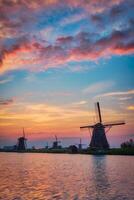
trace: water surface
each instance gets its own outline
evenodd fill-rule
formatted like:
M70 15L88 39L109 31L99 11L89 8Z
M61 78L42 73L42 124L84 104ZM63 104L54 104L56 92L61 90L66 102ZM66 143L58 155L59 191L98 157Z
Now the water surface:
M134 200L134 157L130 156L99 156L85 155L53 154L11 153L0 153L0 200Z

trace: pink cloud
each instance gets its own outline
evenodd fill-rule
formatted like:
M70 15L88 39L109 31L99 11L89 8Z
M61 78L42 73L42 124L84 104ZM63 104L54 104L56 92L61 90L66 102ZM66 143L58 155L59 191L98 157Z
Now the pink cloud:
M134 44L133 37L134 33L133 28L133 23L132 21L127 24L127 27L125 27L119 31L115 30L107 36L105 37L98 33L88 33L82 32L73 36L58 37L56 41L52 44L48 45L47 41L40 41L39 38L33 36L27 33L27 27L31 26L37 22L37 16L42 10L45 11L56 9L62 9L63 6L68 6L72 8L80 8L84 9L84 13L72 15L69 21L67 18L65 23L77 22L76 21L81 19L88 14L90 15L94 15L102 13L109 9L111 9L115 6L121 5L125 0L113 0L109 1L105 0L92 0L88 1L80 0L76 1L66 0L63 2L59 0L43 0L33 1L29 4L26 0L15 1L11 0L10 2L4 1L0 1L0 18L1 22L0 41L0 74L4 73L11 70L19 70L23 69L37 71L47 70L49 68L61 67L70 61L74 61L78 62L84 60L95 61L101 58L111 57L113 55L128 55L134 53ZM45 32L41 32L42 34L46 33L47 37L54 31L54 26L53 29L50 26L48 30L46 27ZM14 39L14 43L10 45L6 43L7 38Z
M14 102L13 99L4 99L0 98L0 106L7 106L13 103Z
M93 14L101 13L115 6L119 5L123 2L125 2L125 0L109 0L111 1L105 0L101 0L103 1L97 0L76 0L78 1L66 0L63 1L59 0L31 0L30 3L26 0L22 0L18 1L11 0L9 1L0 1L0 11L1 15L0 16L1 26L0 37L4 38L5 36L10 38L13 37L19 37L21 34L22 36L27 32L26 27L28 27L35 23L38 19L36 15L38 13L42 11L42 10L46 11L56 9L62 9L62 7L66 7L67 6L71 8L80 8L84 9L85 12L80 15L75 15L70 18L70 20L68 19L63 20L64 24L65 23L75 22L83 18L84 18L84 14L95 15Z
M9 70L22 69L37 71L45 70L49 68L57 67L61 67L65 64L71 61L76 61L78 62L84 60L90 60L94 61L96 60L114 55L126 55L134 53L134 43L130 41L132 41L132 35L133 31L130 27L128 30L114 31L111 36L105 37L95 41L91 41L91 34L85 33L77 34L76 36L62 37L58 38L55 45L47 45L44 43L40 43L34 40L29 41L25 38L19 41L16 45L12 46L12 48L8 49L3 49L1 57L1 68L0 73L3 73Z

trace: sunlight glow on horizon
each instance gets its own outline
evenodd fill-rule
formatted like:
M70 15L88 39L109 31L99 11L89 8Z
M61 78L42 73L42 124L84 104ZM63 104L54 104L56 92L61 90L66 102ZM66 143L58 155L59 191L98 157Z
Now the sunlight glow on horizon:
M89 137L89 132L86 130L83 134L78 127L85 125L96 123L96 116L94 107L94 103L100 101L103 121L114 121L125 120L126 125L112 128L108 137L114 141L118 136L118 144L122 141L122 137L130 138L134 137L134 81L133 77L134 71L134 40L133 36L134 30L134 18L133 1L117 0L106 1L90 0L84 1L80 0L76 1L66 0L64 2L57 0L31 0L30 4L25 1L17 1L11 0L9 5L3 1L0 2L0 70L0 140L9 142L21 133L21 128L24 126L31 140L52 137L55 133L61 137Z

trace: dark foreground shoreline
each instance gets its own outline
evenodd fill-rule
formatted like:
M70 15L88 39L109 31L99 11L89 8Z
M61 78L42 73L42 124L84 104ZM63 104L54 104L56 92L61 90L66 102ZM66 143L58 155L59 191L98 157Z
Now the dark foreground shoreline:
M107 150L90 150L84 149L79 151L79 149L77 152L73 152L65 148L61 148L63 149L33 149L35 150L31 149L28 149L24 151L10 150L0 150L0 152L4 152L21 153L50 153L67 154L79 154L96 155L134 155L134 148L114 148Z

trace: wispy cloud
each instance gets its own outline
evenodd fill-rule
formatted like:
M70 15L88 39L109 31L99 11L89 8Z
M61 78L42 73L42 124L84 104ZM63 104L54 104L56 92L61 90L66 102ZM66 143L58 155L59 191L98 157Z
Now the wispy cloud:
M73 102L72 104L76 106L79 106L87 104L87 101L83 100L78 102Z
M82 93L87 94L92 94L99 93L106 90L110 88L114 85L114 82L112 81L101 81L103 82L98 82L90 85L82 91L84 92Z
M104 97L115 96L119 96L130 95L134 95L134 90L130 90L126 91L120 91L105 93L101 94L96 97Z
M86 13L81 13L83 14L76 14L69 17L63 19L60 23L61 26L63 26L71 24L79 21L85 18L86 18Z
M87 104L87 101L83 100L84 101L76 102L77 105L82 105Z
M0 84L4 84L10 82L14 79L14 76L9 76L3 79L0 79Z
M130 97L120 97L119 100L124 101L132 99L132 97L128 96Z
M33 82L37 81L37 79L36 74L32 73L28 74L25 78L25 80L29 82Z
M96 69L94 68L98 68L98 66L96 64L92 65L88 64L88 65L83 66L83 64L78 62L75 66L72 66L68 64L67 67L68 70L69 68L69 71L76 73L76 72L80 73L90 71Z

